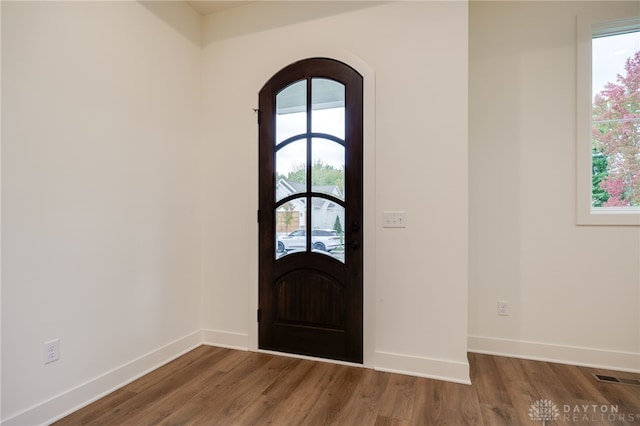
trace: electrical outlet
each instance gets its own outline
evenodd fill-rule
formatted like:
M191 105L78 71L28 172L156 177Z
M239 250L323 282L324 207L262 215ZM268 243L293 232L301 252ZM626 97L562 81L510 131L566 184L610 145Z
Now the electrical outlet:
M498 315L504 316L508 316L509 314L509 306L508 301L499 301L498 304Z
M60 355L59 350L59 339L55 339L51 340L44 343L44 363L47 364L58 360Z

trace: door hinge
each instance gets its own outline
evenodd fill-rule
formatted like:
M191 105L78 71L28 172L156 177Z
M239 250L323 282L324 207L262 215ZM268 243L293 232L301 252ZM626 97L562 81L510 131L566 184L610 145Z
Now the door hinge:
M260 125L261 123L261 113L260 109L256 108L253 108L253 109L257 116L257 124Z
M257 322L261 322L261 309L257 309Z
M261 223L261 210L257 210L257 222L260 223Z

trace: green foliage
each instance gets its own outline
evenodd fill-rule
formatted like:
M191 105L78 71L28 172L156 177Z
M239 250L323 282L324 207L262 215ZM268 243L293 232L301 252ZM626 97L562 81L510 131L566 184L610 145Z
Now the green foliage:
M608 170L607 157L602 152L595 149L592 150L592 203L593 207L602 207L602 205L608 201L609 195L605 190L601 188L601 183L608 175Z
M340 235L343 233L342 227L338 216L336 216L333 229Z
M312 167L312 186L337 186L343 194L344 192L344 168L337 169L331 165L325 163L321 160L317 160ZM286 179L294 182L305 183L307 170L304 164L295 165L293 170L286 176Z
M340 237L340 243L343 244L344 244L344 235L342 227L338 215L336 215L336 219L335 220L333 229L335 230Z

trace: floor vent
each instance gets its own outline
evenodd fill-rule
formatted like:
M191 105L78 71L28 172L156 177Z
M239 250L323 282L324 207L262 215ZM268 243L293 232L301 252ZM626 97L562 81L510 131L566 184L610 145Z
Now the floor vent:
M623 378L616 377L598 374L593 374L597 381L608 383L612 383L623 384L633 386L640 387L640 380L635 379Z

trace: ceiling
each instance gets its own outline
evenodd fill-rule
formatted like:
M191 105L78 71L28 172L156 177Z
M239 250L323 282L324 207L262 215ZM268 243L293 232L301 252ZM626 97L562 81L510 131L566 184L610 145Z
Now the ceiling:
M221 1L199 0L194 0L192 1L187 1L187 3L193 7L196 11L203 15L205 15L227 9L240 6L250 3L252 1Z

